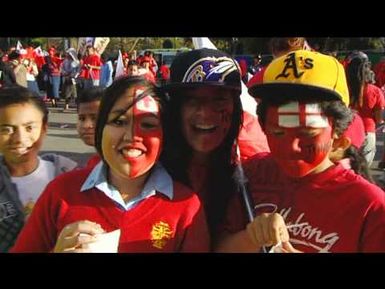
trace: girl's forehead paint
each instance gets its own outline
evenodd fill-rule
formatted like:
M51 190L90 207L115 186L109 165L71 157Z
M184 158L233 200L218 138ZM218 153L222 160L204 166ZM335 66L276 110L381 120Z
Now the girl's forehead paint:
M146 95L136 102L135 103L135 108L138 110L145 112L158 113L159 111L159 109L156 101L152 96L148 95ZM135 98L138 97L145 92L145 90L141 88L135 90Z

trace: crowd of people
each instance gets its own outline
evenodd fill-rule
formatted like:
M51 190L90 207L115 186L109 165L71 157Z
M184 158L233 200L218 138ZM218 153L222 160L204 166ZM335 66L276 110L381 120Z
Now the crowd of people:
M375 78L367 57L362 51L353 52L341 64L335 57L311 50L304 37L272 39L270 48L274 59L269 64L261 65L261 57L257 55L251 69L227 54L216 49L200 48L178 54L169 69L158 67L150 52L138 58L133 55L124 55L124 70L115 77L114 64L88 47L85 59L75 58L75 50L68 50L64 61L51 49L44 62L51 73L49 77L51 105L55 107L61 80L66 99L75 98L78 116L77 131L82 142L95 148L95 153L83 168L63 156L39 154L47 129L48 111L43 99L33 92L33 86L23 85L7 63L16 59L9 54L8 59L0 63L8 75L0 90L0 212L0 252L278 252L282 253L317 252L385 252L385 191L373 182L369 170L375 151L375 129L383 123L384 95L382 89L374 84ZM255 116L246 115L241 102L244 83L257 104ZM159 74L165 74L167 79L156 81Z
M86 46L84 54L77 52L74 48L70 48L65 51L59 51L54 47L50 47L46 52L31 46L26 49L17 49L17 47L12 47L5 51L0 50L0 71L2 71L0 78L0 87L17 84L27 88L34 93L50 103L53 107L57 107L58 100L61 98L65 99L65 103L64 110L69 109L69 104L71 100L76 100L78 93L93 86L105 88L111 85L115 77L117 67L118 57L112 57L105 53L99 54L92 45ZM163 83L169 79L170 73L168 66L163 63L158 64L151 51L145 51L143 55L136 55L136 50L131 53L122 53L122 60L123 70L119 76L126 75L144 75L149 81Z

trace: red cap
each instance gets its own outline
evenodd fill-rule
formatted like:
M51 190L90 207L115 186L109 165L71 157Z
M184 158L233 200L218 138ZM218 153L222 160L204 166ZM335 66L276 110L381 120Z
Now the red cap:
M358 150L361 147L364 142L365 138L365 130L363 122L361 117L356 113L354 113L354 117L352 121L348 127L343 134L343 136L348 137L351 139L351 144L355 146Z

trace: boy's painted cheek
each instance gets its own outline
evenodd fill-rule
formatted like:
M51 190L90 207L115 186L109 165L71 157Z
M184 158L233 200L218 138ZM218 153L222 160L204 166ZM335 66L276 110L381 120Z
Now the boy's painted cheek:
M273 156L284 171L289 175L295 177L301 177L307 175L319 165L327 157L331 147L331 128L326 128L322 133L311 139L298 138L289 133L287 136L277 138L276 136L269 134L267 136L268 142Z
M142 118L149 116L154 114L160 118L160 113L159 109L158 104L154 98L150 96L146 96L140 100L133 105L134 129L134 138L138 140L142 140L140 146L142 146L145 151L142 157L137 160L130 163L130 177L136 177L141 175L147 171L148 169L152 167L159 157L162 148L163 136L163 132L161 126L155 129L143 129L141 126L141 122Z
M306 109L292 114L281 114L279 109L273 107L268 109L268 117L271 124L281 128L285 134L278 136L270 132L267 133L268 142L273 156L282 169L289 175L295 177L301 177L307 175L319 165L327 156L331 148L332 141L332 129L327 118L315 113L306 113ZM314 137L301 136L301 129L308 127L321 129L320 133Z

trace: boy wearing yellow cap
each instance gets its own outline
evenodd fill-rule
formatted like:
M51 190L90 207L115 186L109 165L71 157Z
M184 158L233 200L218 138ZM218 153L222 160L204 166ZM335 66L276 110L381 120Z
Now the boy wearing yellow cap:
M255 219L249 224L245 216L236 215L243 201L237 199L230 206L222 240L217 249L223 252L257 252L264 246L273 246L273 251L286 252L380 252L385 251L385 195L380 188L339 164L334 164L329 157L329 153L338 148L337 141L352 120L352 112L348 109L349 95L344 70L341 64L333 57L310 51L298 50L275 59L267 68L264 75L263 83L251 86L248 93L261 100L258 107L259 119L267 137L271 152L257 155L243 165L249 181L249 188L255 207Z

